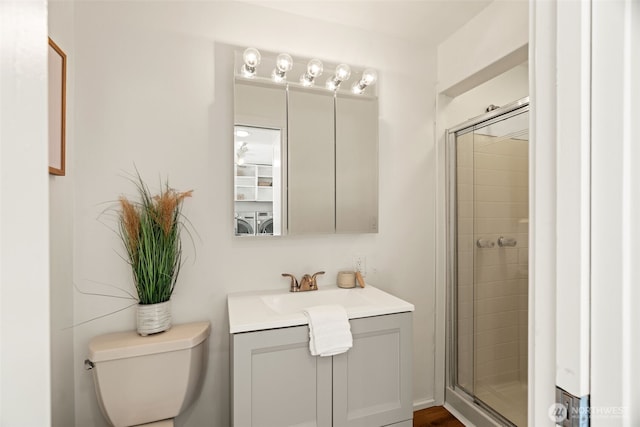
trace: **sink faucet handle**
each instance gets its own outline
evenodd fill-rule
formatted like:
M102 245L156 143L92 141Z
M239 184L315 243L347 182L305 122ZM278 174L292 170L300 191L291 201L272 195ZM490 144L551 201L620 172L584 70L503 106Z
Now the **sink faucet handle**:
M316 290L318 289L317 285L316 276L325 274L325 272L324 271L321 271L314 273L311 279L311 284L312 290Z
M295 277L294 275L287 273L282 273L282 276L285 277L289 277L291 281L290 284L290 292L295 292L299 291L299 285L298 281Z

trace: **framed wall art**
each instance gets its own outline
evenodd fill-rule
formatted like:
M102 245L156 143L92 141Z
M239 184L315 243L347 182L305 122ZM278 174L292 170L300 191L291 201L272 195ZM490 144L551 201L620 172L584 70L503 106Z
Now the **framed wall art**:
M48 93L49 97L48 102L49 132L49 174L65 176L65 144L66 110L66 73L67 59L66 54L50 37L48 40Z

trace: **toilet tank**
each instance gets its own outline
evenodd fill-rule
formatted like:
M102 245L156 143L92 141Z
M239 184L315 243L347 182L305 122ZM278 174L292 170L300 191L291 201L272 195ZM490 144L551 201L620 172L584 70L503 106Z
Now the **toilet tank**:
M205 373L208 351L209 322L174 325L170 330L143 338L134 331L108 334L93 338L89 344L89 360L94 364L93 373L95 388L101 410L114 427L134 426L175 417L191 405L199 393Z

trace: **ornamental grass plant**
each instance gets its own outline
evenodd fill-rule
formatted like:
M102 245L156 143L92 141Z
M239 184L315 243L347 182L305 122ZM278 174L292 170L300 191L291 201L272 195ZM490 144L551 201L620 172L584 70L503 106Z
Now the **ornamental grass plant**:
M181 232L184 227L184 218L182 214L182 207L184 199L192 196L192 191L179 192L169 187L167 180L158 194L153 196L138 172L135 182L140 200L132 201L123 196L119 198L120 207L119 218L119 233L127 253L128 262L131 266L139 303L144 305L161 303L169 300L174 290L181 266L182 254Z

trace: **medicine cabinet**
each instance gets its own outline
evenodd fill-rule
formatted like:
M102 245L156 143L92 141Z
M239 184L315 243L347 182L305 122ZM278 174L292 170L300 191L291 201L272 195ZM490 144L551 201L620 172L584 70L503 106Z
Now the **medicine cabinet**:
M235 72L234 115L235 235L261 235L351 233L374 233L378 231L378 102L376 96L328 90L320 83L315 87L305 87L297 82L275 83L269 79L257 77L247 78ZM241 67L236 59L236 70ZM263 226L268 220L270 227Z

